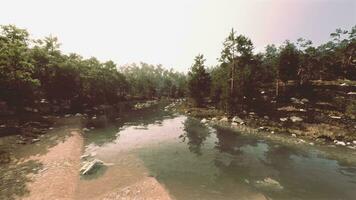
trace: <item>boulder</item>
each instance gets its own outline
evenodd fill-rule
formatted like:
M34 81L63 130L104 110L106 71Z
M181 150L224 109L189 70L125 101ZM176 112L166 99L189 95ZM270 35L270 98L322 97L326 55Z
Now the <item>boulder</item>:
M356 140L352 142L354 143L352 144L355 144L356 146Z
M297 137L296 134L292 134L292 137Z
M290 116L290 120L293 122L301 122L304 120L301 118L296 116L292 116L291 118Z
M239 124L235 122L232 122L231 125L233 126L237 126Z
M203 118L201 121L201 123L205 123L204 124L208 122L207 119Z

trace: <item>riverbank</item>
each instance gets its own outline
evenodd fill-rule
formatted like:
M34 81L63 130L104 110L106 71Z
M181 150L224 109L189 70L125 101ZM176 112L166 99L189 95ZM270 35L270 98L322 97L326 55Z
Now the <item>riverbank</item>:
M329 116L317 116L325 121L323 123L309 122L304 118L294 115L278 118L266 115L261 116L253 112L245 112L234 116L230 116L226 113L213 107L198 108L191 106L188 102L184 101L185 102L175 102L168 106L168 108L183 114L200 119L204 123L211 123L216 124L234 129L238 131L261 134L278 137L279 136L288 137L298 143L299 142L305 143L305 141L312 145L316 143L321 144L342 146L352 150L356 150L356 120L345 118L341 118L334 119ZM317 113L308 113L311 114L319 114Z

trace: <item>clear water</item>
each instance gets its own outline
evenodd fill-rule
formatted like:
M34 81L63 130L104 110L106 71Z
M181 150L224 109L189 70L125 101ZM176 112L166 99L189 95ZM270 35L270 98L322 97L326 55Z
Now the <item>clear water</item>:
M245 135L226 128L206 126L195 119L162 111L161 107L155 107L147 110L132 112L115 124L111 124L107 128L91 131L86 136L86 152L90 153L108 163L114 164L98 171L95 175L81 180L78 197L84 198L104 193L137 181L143 177L151 176L156 178L168 191L173 198L178 200L205 199L209 200L224 199L348 199L356 199L356 163L338 160L331 152L335 149L300 145L287 145L267 140L257 136ZM278 187L259 184L267 178L273 179L279 183ZM351 156L356 156L352 152L341 150Z

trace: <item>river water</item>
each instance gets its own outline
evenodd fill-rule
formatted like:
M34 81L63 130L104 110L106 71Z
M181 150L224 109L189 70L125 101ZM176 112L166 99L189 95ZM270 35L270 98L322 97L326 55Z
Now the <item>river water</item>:
M85 152L110 164L101 168L93 174L82 178L79 186L78 199L88 199L134 183L146 177L154 177L169 193L173 199L182 200L204 199L209 200L224 199L334 199L356 199L356 164L336 158L334 152L340 150L336 148L326 148L301 144L297 145L290 145L251 135L242 134L231 129L201 124L200 121L186 116L163 111L162 106L155 106L151 108L129 113L117 122L100 129L96 129L85 134ZM356 155L350 153L350 157Z

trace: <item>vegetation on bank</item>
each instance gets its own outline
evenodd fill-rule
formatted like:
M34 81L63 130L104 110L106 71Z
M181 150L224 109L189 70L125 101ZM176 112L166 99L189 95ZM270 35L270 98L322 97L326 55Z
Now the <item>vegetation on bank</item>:
M238 35L233 29L224 41L218 66L207 68L203 54L197 56L188 74L165 69L160 65L156 66L144 63L134 64L118 67L113 61L101 62L95 58L86 59L77 54L66 54L62 52L57 38L50 36L43 39L32 39L27 31L12 25L1 26L0 35L0 112L3 119L11 115L26 112L51 113L86 112L86 110L101 109L112 110L108 104L114 105L118 102L166 97L175 98L189 96L195 105L188 105L216 109L218 114L225 113L230 116L248 117L253 113L276 126L285 127L290 125L288 118L302 118L304 122L318 124L324 123L345 129L349 132L355 130L356 106L356 26L349 31L338 29L331 35L331 41L315 47L310 40L298 39L295 43L287 40L280 46L268 45L263 53L255 53L252 41L244 35ZM298 127L292 124L294 128L305 131L308 127ZM204 116L200 109L190 110ZM207 111L212 118L214 112Z
M61 108L66 107L75 112L80 112L86 108L104 104L112 104L129 99L139 99L152 98L164 96L171 97L180 97L184 95L185 85L185 74L165 69L160 65L156 66L144 63L128 65L120 68L112 61L101 62L94 57L86 59L76 53L66 54L62 53L60 49L60 44L57 38L50 36L43 39L31 39L27 30L18 28L12 25L1 26L0 33L0 104L2 112L7 108L14 108L15 112L21 112L27 107L40 107L36 104L42 104L46 103L57 105Z
M304 39L298 39L296 43L287 40L280 46L268 45L263 53L254 53L252 40L243 35L238 35L233 29L224 42L219 65L209 68L204 65L203 55L197 55L188 76L188 93L194 104L187 105L182 109L193 116L209 118L220 117L227 122L228 118L234 124L233 116L237 116L243 119L248 126L270 131L272 133L288 133L293 135L332 141L344 140L350 142L356 138L356 82L356 25L350 31L338 29L330 35L332 40L318 46L314 46L311 41Z
M233 29L225 40L223 46L219 60L220 64L211 68L207 68L202 61L203 55L198 55L196 58L189 74L189 93L197 105L201 105L202 100L206 98L210 99L213 104L219 108L231 113L240 112L249 108L258 108L262 111L264 106L261 102L264 94L270 93L274 100L281 102L287 100L294 95L310 97L316 94L313 90L313 83L315 80L326 81L342 79L356 80L356 25L350 31L338 29L333 33L330 34L332 40L318 46L313 46L312 41L301 38L295 43L288 40L278 47L274 45L268 45L263 53L253 53L254 47L252 41L244 35L238 35ZM200 90L208 91L201 95L197 96ZM209 78L204 74L209 71ZM199 65L199 71L196 70Z

